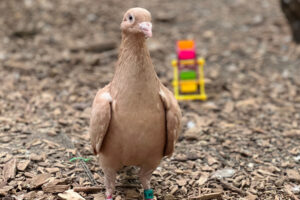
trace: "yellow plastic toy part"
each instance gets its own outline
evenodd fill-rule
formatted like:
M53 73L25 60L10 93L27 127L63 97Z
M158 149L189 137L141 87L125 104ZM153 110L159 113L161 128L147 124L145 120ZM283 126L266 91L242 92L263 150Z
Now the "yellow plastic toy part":
M189 93L196 92L197 90L197 85L196 81L181 81L180 84L180 89L182 93Z
M187 60L182 60L178 61L180 62L180 65L186 65L184 66L191 65L195 65L195 60L191 59Z

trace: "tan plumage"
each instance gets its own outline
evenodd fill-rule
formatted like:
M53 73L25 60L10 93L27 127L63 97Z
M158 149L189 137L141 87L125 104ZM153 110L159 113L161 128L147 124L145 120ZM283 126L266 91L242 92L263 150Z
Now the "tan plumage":
M181 113L177 102L173 95L167 88L162 85L155 72L145 41L145 37L151 37L151 15L147 10L140 8L134 8L127 11L124 16L121 26L122 34L122 39L118 61L113 80L106 86L98 91L93 103L90 124L90 136L93 150L95 154L99 154L99 158L100 164L105 176L106 191L107 199L113 194L116 172L124 166L137 166L141 168L140 173L140 178L143 185L144 189L150 189L150 178L152 173L156 168L164 156L171 156L174 150L175 143L178 137L180 129Z

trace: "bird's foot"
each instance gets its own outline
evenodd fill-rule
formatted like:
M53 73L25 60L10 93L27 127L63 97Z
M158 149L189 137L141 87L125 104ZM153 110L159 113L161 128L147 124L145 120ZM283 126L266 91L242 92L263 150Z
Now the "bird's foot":
M152 189L148 189L144 190L144 196L145 200L154 200L154 196L153 191Z
M113 200L112 197L112 195L107 195L105 200Z

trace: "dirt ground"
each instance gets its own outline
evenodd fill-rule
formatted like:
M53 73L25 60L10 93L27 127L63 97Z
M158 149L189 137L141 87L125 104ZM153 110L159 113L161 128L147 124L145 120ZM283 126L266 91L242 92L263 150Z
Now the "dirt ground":
M300 199L300 193L300 47L293 44L288 26L279 8L278 0L189 0L185 1L133 0L63 0L9 0L0 2L0 175L0 199L59 199L58 194L70 188L94 185L85 173L80 161L70 162L70 158L78 156L93 159L85 163L92 172L96 184L102 188L98 194L79 192L85 199L104 199L101 195L104 191L103 178L95 158L91 152L88 135L90 107L97 90L109 82L112 78L120 41L119 25L123 14L128 8L136 6L144 7L151 11L153 19L153 38L149 39L149 49L158 74L164 84L171 88L172 74L171 60L175 55L175 40L188 38L196 40L198 54L206 58L205 75L208 101L181 102L184 127L172 158L163 160L160 167L155 171L151 182L157 199L213 199L206 194L225 199L265 200ZM142 199L142 189L136 174L136 169L132 168L119 173L117 182L116 199Z

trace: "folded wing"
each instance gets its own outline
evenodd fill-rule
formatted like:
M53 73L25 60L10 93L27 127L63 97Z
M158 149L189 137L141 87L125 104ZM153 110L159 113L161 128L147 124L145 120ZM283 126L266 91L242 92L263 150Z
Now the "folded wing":
M90 121L90 131L89 129L90 138L94 154L98 154L100 152L103 141L106 134L107 133L111 118L111 105L112 99L109 93L109 85L107 85L107 86L99 90L93 102Z
M180 109L178 104L177 101L172 93L169 89L162 85L161 85L160 89L160 93L159 93L165 109L166 111L166 120L167 134L167 138L164 152L164 156L166 156L170 157L172 154L174 150L175 145L178 138L181 127L181 117L182 117Z

